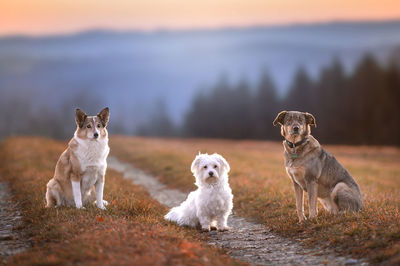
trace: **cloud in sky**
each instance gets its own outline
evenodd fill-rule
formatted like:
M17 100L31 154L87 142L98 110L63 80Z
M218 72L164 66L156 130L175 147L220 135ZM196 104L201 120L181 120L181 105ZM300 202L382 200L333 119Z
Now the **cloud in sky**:
M336 20L383 20L400 18L400 1L396 0L322 0L204 0L200 1L182 0L154 0L148 1L124 0L4 0L0 2L0 34L48 34L73 32L96 28L125 30L136 29L140 30L169 29L212 28L235 26L239 27L255 25L263 25L320 22Z

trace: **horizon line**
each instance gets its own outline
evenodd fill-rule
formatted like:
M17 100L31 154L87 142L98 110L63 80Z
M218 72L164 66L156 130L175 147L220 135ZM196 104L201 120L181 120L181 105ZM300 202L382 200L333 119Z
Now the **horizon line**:
M270 23L270 24L239 25L230 25L215 27L202 27L182 28L160 27L152 29L140 29L138 28L122 29L106 27L92 27L69 31L64 32L42 33L38 34L34 33L0 33L0 39L17 38L45 38L75 36L83 35L97 32L121 34L135 33L140 34L174 33L198 32L209 31L214 32L228 30L239 30L263 28L283 28L300 27L321 26L325 26L338 24L366 24L370 23L375 24L383 24L400 22L400 17L394 17L396 18L380 19L362 19L358 20L344 19L335 19L323 21L307 22Z

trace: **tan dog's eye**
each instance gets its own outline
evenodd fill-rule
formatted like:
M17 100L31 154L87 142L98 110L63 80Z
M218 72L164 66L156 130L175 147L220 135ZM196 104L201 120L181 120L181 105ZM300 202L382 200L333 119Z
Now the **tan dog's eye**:
M205 169L207 169L207 166L202 167Z
M217 165L214 165L214 168L217 168Z
M99 128L102 126L99 124L96 126Z
M91 128L91 125L87 125L87 128Z

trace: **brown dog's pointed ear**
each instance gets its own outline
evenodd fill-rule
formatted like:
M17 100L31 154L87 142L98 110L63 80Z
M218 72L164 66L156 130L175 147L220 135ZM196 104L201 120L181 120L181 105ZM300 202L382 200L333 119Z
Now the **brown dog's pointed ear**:
M316 127L316 125L317 127L315 118L312 114L305 112L307 113L304 113L306 119L306 123L309 125Z
M106 127L108 123L109 119L109 109L110 108L106 107L97 114L97 118L98 116L99 118L100 119L103 126L104 127Z
M287 113L287 111L281 111L277 116L273 122L273 125L275 126L279 125L277 124L283 125L285 116Z
M75 120L78 127L82 128L85 121L87 117L87 114L80 109L78 108L77 107L76 112Z

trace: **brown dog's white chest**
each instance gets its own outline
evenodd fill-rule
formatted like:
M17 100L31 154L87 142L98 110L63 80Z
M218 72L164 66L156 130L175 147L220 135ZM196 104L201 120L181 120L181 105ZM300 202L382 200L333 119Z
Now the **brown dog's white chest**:
M292 167L286 167L287 174L291 177L292 181L296 183L301 186L303 190L307 191L306 186L305 173L306 171L304 167L296 167L290 166Z

